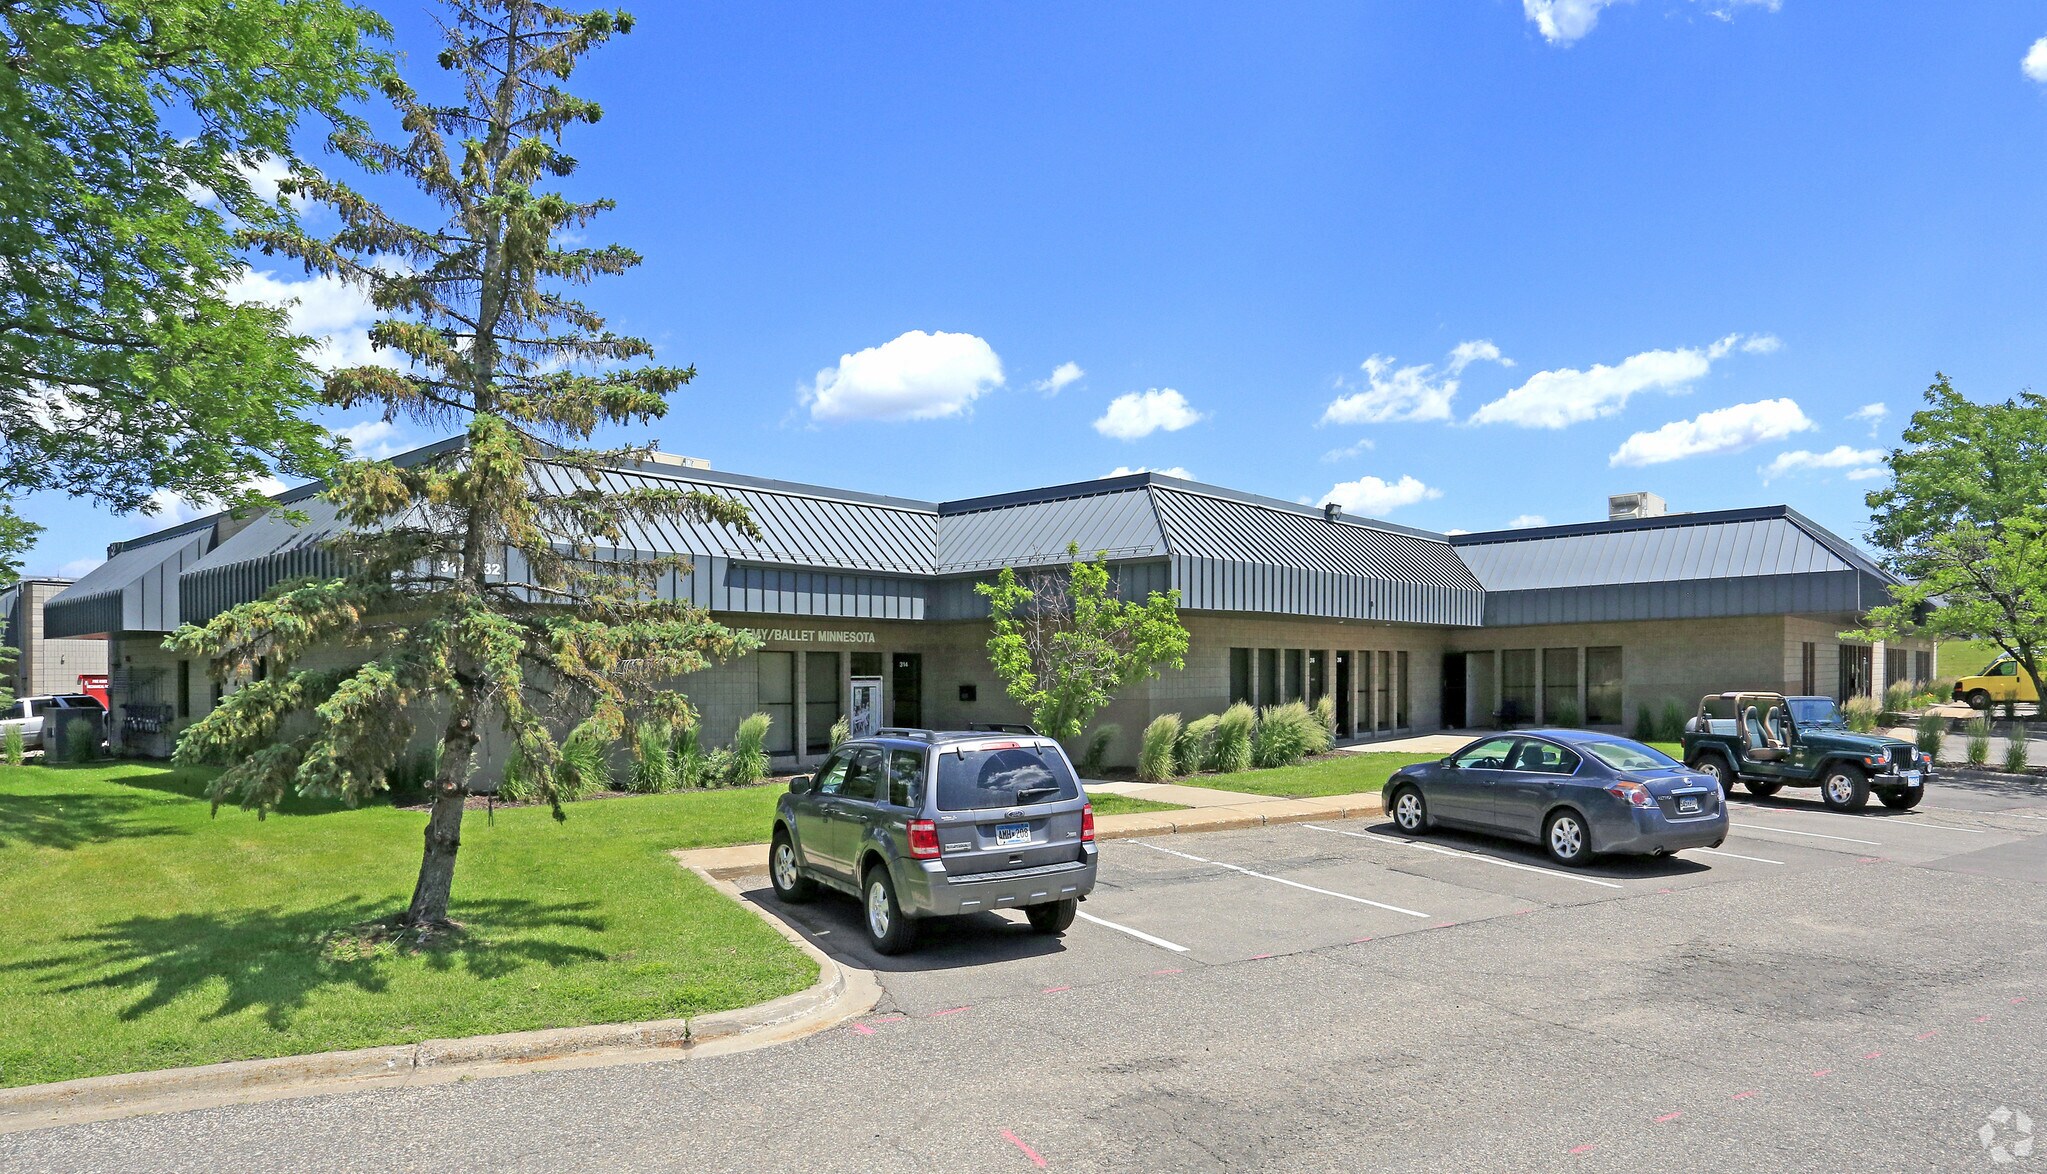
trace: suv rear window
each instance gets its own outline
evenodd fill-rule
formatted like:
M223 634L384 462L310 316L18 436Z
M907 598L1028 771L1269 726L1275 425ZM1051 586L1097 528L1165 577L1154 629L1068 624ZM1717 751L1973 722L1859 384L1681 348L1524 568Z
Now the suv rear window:
M99 709L103 707L96 697L88 695L63 695L58 698L66 708L82 708Z
M1065 760L1054 748L1017 746L988 749L938 752L937 800L940 810L965 811L996 809L1079 798L1079 786Z

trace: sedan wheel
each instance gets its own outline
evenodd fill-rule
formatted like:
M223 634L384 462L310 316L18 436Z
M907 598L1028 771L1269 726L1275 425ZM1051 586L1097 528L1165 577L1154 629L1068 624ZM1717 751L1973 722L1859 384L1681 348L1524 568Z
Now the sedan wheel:
M1395 796L1392 812L1393 820L1402 831L1411 834L1423 834L1428 828L1426 804L1418 790L1412 786L1401 789Z
M1844 812L1859 811L1867 804L1869 787L1865 774L1853 765L1841 764L1828 767L1821 786L1823 802L1831 809Z
M1582 818L1575 811L1565 810L1553 814L1546 823L1543 837L1545 846L1552 859L1561 864L1575 866L1583 863L1590 855L1589 836Z

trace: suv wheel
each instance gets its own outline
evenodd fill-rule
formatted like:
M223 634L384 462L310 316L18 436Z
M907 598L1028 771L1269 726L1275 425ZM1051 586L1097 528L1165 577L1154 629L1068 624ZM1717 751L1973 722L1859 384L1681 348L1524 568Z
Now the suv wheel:
M1869 784L1863 771L1854 765L1838 763L1826 767L1821 783L1822 798L1828 808L1843 812L1855 812L1865 807L1869 796Z
M1078 900L1070 898L1053 902L1025 907L1025 912L1034 931L1047 935L1059 935L1071 926L1076 916Z
M787 903L803 903L813 898L816 892L816 882L802 873L787 829L778 829L774 835L770 850L769 875L778 899Z
M1924 788L1888 787L1879 791L1879 798L1885 807L1894 810L1910 810L1917 806L1924 794Z
M1750 794L1758 798L1768 798L1777 794L1782 789L1783 783L1776 781L1764 781L1752 779L1744 779L1744 786Z
M916 933L915 923L902 912L897 902L892 880L886 865L876 864L868 868L862 889L863 923L870 943L878 954L893 955L906 951L914 944Z
M1591 855L1588 831L1583 818L1574 810L1564 809L1551 815L1544 825L1543 843L1551 858L1561 865L1574 866L1582 865Z
M1987 712L1991 708L1992 700L1987 690L1977 689L1969 692L1966 696L1966 702L1971 708Z
M1724 758L1715 752L1698 755L1691 765L1691 769L1710 777L1719 784L1723 797L1730 793L1736 776Z
M1394 822L1403 832L1418 835L1428 831L1428 822L1426 804L1418 788L1410 785L1401 788L1394 796L1391 813Z

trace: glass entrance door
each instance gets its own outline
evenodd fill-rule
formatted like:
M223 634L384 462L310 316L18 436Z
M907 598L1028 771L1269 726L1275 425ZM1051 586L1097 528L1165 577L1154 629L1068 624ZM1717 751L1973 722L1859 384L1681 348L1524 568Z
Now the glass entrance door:
M891 690L892 697L890 725L901 728L921 728L924 723L922 704L922 658L920 653L897 653L892 655Z

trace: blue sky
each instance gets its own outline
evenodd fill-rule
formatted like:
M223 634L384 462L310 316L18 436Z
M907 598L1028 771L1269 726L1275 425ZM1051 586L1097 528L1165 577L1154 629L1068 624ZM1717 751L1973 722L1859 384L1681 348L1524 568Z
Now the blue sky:
M1999 2L1837 4L1810 0L1460 0L1456 3L1137 4L639 5L639 30L590 59L571 87L603 101L607 118L568 142L584 164L569 190L619 201L590 234L640 249L644 267L590 291L591 302L701 376L643 437L725 469L924 498L964 497L1151 466L1289 500L1329 500L1413 526L1475 530L1602 517L1606 494L1647 488L1685 511L1785 501L1850 537L1861 534L1877 464L1938 368L1975 398L2007 397L2047 370L2047 44L2047 9ZM110 518L76 502L32 498L29 510L51 527L27 570L79 572L105 547L177 516ZM299 296L304 327L355 357L368 319L352 294L276 268L247 282L251 296ZM435 72L425 6L386 4L423 80ZM354 416L334 417L377 452L435 439Z

